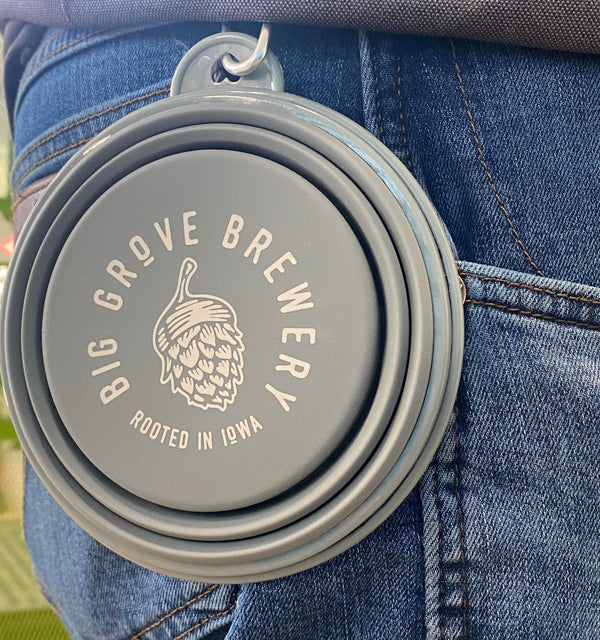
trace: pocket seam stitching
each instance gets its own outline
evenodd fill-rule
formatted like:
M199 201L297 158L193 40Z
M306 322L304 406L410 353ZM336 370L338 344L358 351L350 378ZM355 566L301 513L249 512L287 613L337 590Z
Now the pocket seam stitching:
M43 179L41 184L33 183L35 184L35 188L27 192L27 188L23 190L12 206L13 214L23 201L36 194L49 186Z
M91 136L78 140L71 144L55 151L33 164L19 179L15 187L15 191L17 192L21 184L28 175L47 161L51 160L60 155L85 144L94 138L95 134Z
M519 234L499 192L484 155L483 149L480 141L472 112L467 96L464 82L456 54L456 50L453 39L449 39L455 69L468 119L479 160L483 168L495 198L509 226L511 232L529 264L531 265L538 275L543 276L545 275L533 259L524 244Z
M510 285L515 287L533 291L573 301L582 302L594 305L600 305L600 301L594 299L581 296L576 296L556 291L549 289L526 284L499 277L486 276L460 270L460 275L485 281L496 282Z
M186 602L176 607L168 613L164 615L160 618L140 631L134 634L129 640L137 640L150 631L161 625L165 621L177 613L187 608L191 605L206 597L218 588L219 584L213 584L206 590L190 599Z
M30 78L46 61L51 59L60 53L66 50L87 39L93 35L97 35L97 33L87 33L78 37L62 45L57 49L51 51L39 61L36 64L31 70L29 77Z
M237 602L234 602L230 607L226 609L212 614L202 620L198 623L189 628L173 638L172 640L180 640L190 633L194 631L203 626L213 619L226 615L233 611L237 605Z
M438 605L440 632L440 640L446 640L446 634L445 617L443 607L443 600L445 589L444 554L442 512L439 493L439 463L437 450L433 459L433 471L432 475L433 489L432 491L437 515L438 525L437 540L439 567Z
M554 316L531 311L516 307L490 302L471 299L466 299L464 303L467 303L494 308L508 312L515 313L538 319L544 319L567 325L598 331L600 331L600 325L565 319Z
M376 117L379 135L382 143L387 147L385 132L384 133L379 85L380 84L379 69L375 56L375 52L373 52L373 60L372 64L373 68L373 75L376 103Z
M404 161L408 169L412 172L412 160L410 150L408 143L408 137L403 106L401 86L401 60L400 55L397 55L397 63L396 74L397 78L396 87L396 91L398 99L398 109L401 133L402 141L404 152Z
M457 512L459 524L459 542L461 569L461 591L462 627L460 637L467 637L467 622L469 609L467 583L466 562L466 546L465 535L464 514L462 506L462 498L460 490L461 478L459 466L460 456L460 446L461 444L459 430L460 432L459 411L457 405L455 408L455 416L456 430L454 446L454 480Z
M140 96L136 96L125 101L96 112L67 125L66 125L46 136L32 147L26 150L15 162L13 169L14 174L28 156L34 152L47 142L53 139L59 135L81 124L83 124L95 118L100 117L120 108L128 106L142 100L166 93L170 91L170 87L164 88L152 91ZM16 188L21 184L23 178L27 176L30 169L34 169L30 167L20 178Z
M27 82L33 73L33 69L39 60L39 57L42 53L45 48L46 50L49 45L65 33L66 33L66 30L60 30L52 36L45 41L41 41L39 49L32 57L28 66L29 68L25 69L25 71L21 80L21 84Z

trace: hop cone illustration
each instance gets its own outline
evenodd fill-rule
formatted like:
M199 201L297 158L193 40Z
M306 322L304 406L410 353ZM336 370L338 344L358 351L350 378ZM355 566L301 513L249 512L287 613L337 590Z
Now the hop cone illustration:
M245 348L242 339L243 334L237 327L236 313L229 303L219 297L203 294L192 294L189 289L190 281L198 266L195 260L187 257L182 263L174 296L156 322L153 335L153 346L162 363L161 384L169 384L173 393L183 395L189 404L203 409L216 408L223 411L234 402L238 387L243 381L243 352Z

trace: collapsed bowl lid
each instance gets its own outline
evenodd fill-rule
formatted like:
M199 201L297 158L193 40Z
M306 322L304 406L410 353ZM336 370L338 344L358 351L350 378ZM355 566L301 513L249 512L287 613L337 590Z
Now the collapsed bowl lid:
M462 357L462 302L454 259L441 222L419 186L396 158L364 129L325 107L290 95L247 89L184 95L153 104L110 126L69 162L45 194L24 229L11 264L2 312L3 378L15 424L30 461L64 509L92 535L126 557L155 570L186 578L231 582L275 578L317 564L354 544L390 514L416 483L439 442L455 399Z

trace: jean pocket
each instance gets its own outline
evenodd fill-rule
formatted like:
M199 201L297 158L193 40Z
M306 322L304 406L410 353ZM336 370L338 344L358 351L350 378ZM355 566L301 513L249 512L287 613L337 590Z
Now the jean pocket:
M600 472L597 460L600 447L600 289L464 262L459 265L467 288L464 367L456 412L444 440L422 482L425 538L428 637L484 637L490 639L526 637L596 638L600 627L600 599L598 595L600 528Z

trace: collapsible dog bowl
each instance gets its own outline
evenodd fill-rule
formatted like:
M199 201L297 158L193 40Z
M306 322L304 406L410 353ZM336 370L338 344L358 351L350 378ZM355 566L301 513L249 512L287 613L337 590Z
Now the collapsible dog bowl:
M3 381L17 430L31 464L62 507L90 534L120 554L151 569L185 578L219 582L262 580L293 573L326 560L355 544L386 518L415 485L433 455L451 413L460 374L463 339L462 302L455 262L441 222L420 187L394 155L360 126L321 105L288 94L248 87L194 91L158 102L129 115L99 134L66 165L42 198L22 234L10 267L2 308Z

